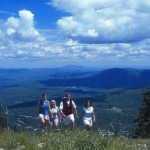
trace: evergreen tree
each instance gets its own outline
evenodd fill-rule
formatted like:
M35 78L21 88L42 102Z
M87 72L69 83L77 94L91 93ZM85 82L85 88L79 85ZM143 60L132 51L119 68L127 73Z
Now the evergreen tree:
M7 117L8 119L8 115L7 106L5 109L1 104L0 106L0 128L5 129L9 128L8 127L8 120Z
M139 111L139 113L138 117L135 121L137 122L137 126L135 134L136 134L136 136L144 138L150 138L150 89L148 89L144 94L143 92L144 97L142 103L142 107Z

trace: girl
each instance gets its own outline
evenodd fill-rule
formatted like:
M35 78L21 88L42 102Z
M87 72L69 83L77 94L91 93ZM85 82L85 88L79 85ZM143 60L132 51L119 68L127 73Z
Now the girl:
M41 100L38 101L37 110L37 118L40 118L41 122L42 129L43 133L45 131L47 131L47 126L50 120L50 117L48 117L52 115L51 112L50 104L48 100L47 99L47 95L46 94L42 94L42 96Z
M54 100L53 99L50 103L50 105L52 113L53 118L51 118L52 129L57 129L59 125L60 119L60 115L58 107L56 105L56 101Z
M92 104L90 100L86 100L85 103L85 105L84 105L82 113L83 123L88 131L92 131L92 128L93 122L97 121L95 119L94 107L93 109Z

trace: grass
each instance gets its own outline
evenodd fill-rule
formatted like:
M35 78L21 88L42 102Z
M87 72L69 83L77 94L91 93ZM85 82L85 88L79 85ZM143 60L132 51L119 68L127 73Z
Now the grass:
M55 150L53 149L60 150L111 150L131 150L140 149L144 150L148 149L150 145L147 145L150 143L149 140L138 139L129 139L121 136L117 137L103 137L97 133L90 133L86 131L77 129L73 130L75 131L71 131L53 132L51 131L46 134L29 132L21 132L5 131L0 133L0 149L9 150L18 150L16 149L22 150L20 149L29 150L36 150L40 149L45 150Z

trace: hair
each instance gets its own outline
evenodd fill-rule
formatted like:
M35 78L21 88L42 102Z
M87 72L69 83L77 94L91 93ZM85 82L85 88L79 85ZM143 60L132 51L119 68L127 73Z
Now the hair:
M42 99L44 96L47 96L46 92L45 94L44 92L42 95Z
M65 96L70 95L71 95L71 93L67 91L66 90Z
M52 101L51 99L50 106L52 109L52 103L55 102L55 107L56 105L56 101L53 99Z
M87 107L87 102L90 102L90 108L92 106L92 102L90 100L86 100L84 106Z

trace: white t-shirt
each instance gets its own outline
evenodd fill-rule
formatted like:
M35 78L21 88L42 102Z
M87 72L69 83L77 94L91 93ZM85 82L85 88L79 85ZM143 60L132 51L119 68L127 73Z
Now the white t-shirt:
M55 108L51 108L51 112L52 112L54 118L58 118L58 112L59 110L57 106Z
M91 108L90 106L88 110L86 107L83 107L84 117L89 118L93 117L92 116L92 114L94 110L94 109L91 105Z
M76 106L73 100L72 101L72 107L75 108L76 108ZM63 101L62 103L61 101L60 106L60 107L58 108L63 109ZM68 101L66 101L69 106L70 104L70 100Z

